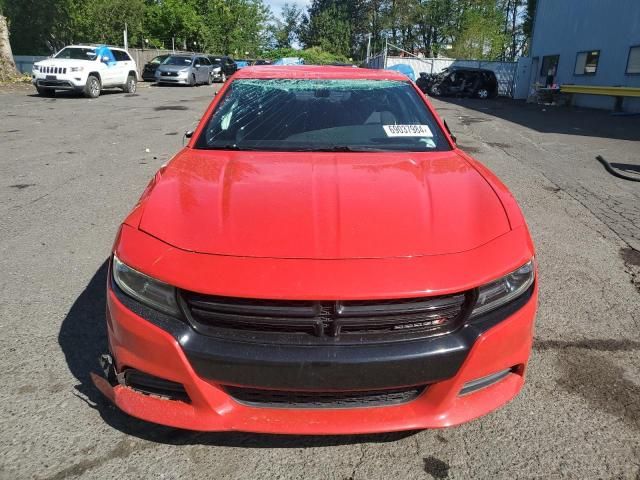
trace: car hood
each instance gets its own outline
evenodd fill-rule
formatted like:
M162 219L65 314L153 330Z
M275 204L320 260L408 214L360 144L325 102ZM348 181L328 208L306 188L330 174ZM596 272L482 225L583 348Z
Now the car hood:
M85 65L88 63L98 63L93 60L69 59L49 58L34 63L39 66L58 66L67 67L75 65Z
M474 249L508 232L510 228L504 208L487 181L463 158L454 151L431 153L283 153L227 152L185 149L170 163L145 197L139 229L180 249L209 254L251 257L331 259L407 257L455 253Z

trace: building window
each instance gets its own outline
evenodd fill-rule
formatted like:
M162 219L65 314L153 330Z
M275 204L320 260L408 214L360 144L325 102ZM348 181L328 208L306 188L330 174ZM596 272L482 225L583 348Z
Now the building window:
M575 68L574 75L594 75L596 74L600 51L588 51L584 52L579 52L577 56Z
M634 46L630 48L626 72L628 74L640 74L640 46Z

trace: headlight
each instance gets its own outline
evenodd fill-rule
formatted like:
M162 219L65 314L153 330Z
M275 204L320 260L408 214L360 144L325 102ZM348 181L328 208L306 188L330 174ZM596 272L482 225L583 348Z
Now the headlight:
M84 67L80 66L78 67L72 67L70 68L70 72L82 72L84 69Z
M534 281L535 273L534 261L532 259L524 265L511 273L491 283L484 285L479 288L479 295L476 304L472 313L472 317L495 309L515 299L527 291Z
M40 70L40 66L36 64L35 63L32 67L32 71L38 71Z
M179 315L179 309L176 298L176 288L155 279L133 269L122 262L114 255L113 257L112 272L115 283L128 295L145 304L153 308L174 316Z
M184 69L177 72L181 75L183 75L188 74L189 70L188 69Z

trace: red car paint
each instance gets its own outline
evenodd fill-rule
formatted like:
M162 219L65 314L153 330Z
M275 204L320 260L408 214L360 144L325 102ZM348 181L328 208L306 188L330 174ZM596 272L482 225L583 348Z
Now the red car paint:
M128 266L178 288L211 295L276 300L366 300L417 297L457 293L486 284L517 269L533 257L534 248L520 209L506 187L485 167L458 149L448 135L452 150L443 152L327 153L216 151L194 149L195 142L231 81L213 101L189 144L165 167L160 170L122 226L114 245L114 254ZM141 419L181 428L209 431L233 430L301 434L349 434L452 426L485 414L511 400L521 389L531 346L537 299L537 280L527 304L479 336L455 376L431 385L416 400L400 405L349 409L296 409L255 407L236 402L220 384L197 375L175 337L127 308L108 286L107 318L110 349L118 371L128 367L184 385L191 402L157 398L94 375L95 384L122 410ZM233 78L359 79L407 80L395 72L344 68L272 67L243 68ZM468 395L458 395L465 383L507 368L514 368L505 379ZM428 100L416 89L443 128Z

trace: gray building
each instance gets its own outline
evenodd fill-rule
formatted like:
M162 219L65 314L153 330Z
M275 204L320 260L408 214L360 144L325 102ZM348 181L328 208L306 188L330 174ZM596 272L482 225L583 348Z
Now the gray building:
M569 84L589 86L640 88L640 0L538 0L531 49L531 84L544 85L564 85ZM616 101L613 96L574 94L574 105L598 108L613 109ZM640 97L625 97L620 106L626 111L640 112Z

